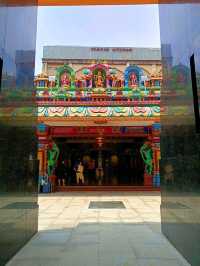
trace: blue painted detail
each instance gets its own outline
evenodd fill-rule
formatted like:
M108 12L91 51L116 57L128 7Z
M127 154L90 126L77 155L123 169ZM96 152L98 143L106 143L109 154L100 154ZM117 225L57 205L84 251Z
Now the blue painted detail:
M47 128L47 127L44 123L40 123L40 125L39 123L37 127L38 131L43 132L45 132Z
M146 127L145 125L144 129L144 133L150 133L150 131L149 127Z
M125 83L125 87L128 87L129 85L129 77L131 73L135 73L137 77L138 82L138 86L142 86L141 77L143 74L143 70L139 67L135 65L131 66L130 66L126 68L124 75Z
M161 180L157 181L156 186L159 187L160 187L160 181Z
M43 148L44 146L44 144L38 143L38 148Z
M123 126L125 127L120 127L120 131L122 134L127 132L127 127Z
M153 178L153 186L156 187L160 187L160 174L156 174Z
M40 82L39 80L39 87L45 87L45 81L41 80Z
M158 173L157 177L156 182L157 187L160 187L160 175Z
M160 130L161 128L161 127L160 123L154 123L152 126L154 130Z
M155 80L155 86L158 87L160 86L160 81L159 80Z

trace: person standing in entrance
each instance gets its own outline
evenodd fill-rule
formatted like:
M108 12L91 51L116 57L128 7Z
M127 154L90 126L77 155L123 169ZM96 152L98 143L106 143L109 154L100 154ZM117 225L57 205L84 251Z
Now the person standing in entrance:
M66 168L63 160L61 164L62 165L58 165L55 170L55 173L58 179L58 186L65 186L66 172Z
M76 169L76 181L79 186L80 182L82 184L84 184L84 177L83 173L84 171L84 167L81 161L80 161L77 166Z

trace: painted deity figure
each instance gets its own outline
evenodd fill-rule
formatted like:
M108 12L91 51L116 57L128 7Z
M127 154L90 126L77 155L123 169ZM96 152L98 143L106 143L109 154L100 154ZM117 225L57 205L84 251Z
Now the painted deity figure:
M120 87L124 87L124 80L122 78L120 81Z
M88 88L92 87L91 86L92 76L89 74L88 74L84 76L85 83L85 87Z
M114 87L113 86L113 75L109 74L109 76L108 74L106 78L107 82L108 83L106 83L108 88Z
M98 71L97 75L94 76L95 80L95 87L98 88L102 88L103 87L104 79L102 74L101 71Z
M79 83L78 79L75 79L74 84L75 82L75 87L78 88L79 87Z
M112 87L117 87L117 77L118 76L114 75L112 77Z
M59 153L59 149L57 145L55 144L57 143L54 143L49 145L48 154L47 166L48 168L48 175L50 176L52 173L56 165L56 163L58 159Z
M137 77L135 73L133 71L130 75L129 79L130 85L130 87L135 87L137 84Z
M148 141L146 141L140 149L140 152L143 160L145 164L145 172L150 175L152 174L153 168L153 153L151 145L152 144Z
M66 72L62 74L64 75L61 76L61 86L64 87L69 87L70 85L70 80L69 76Z
M112 77L113 76L109 75L107 77L107 87L111 88L112 86Z
M83 86L82 81L82 80L76 78L75 81L75 86L76 88L80 88L83 87L82 84Z

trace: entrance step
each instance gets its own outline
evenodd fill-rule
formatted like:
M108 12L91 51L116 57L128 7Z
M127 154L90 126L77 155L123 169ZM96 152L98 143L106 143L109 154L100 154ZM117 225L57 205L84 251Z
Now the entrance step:
M118 191L136 191L140 192L145 191L160 191L160 188L149 186L57 186L56 189L57 192L64 192L81 191Z

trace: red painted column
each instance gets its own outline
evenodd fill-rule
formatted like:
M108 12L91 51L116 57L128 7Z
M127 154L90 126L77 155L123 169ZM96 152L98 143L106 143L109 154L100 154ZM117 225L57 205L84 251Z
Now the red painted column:
M45 124L41 123L42 124L39 124L37 128L38 146L38 156L39 162L40 176L45 176L47 172L47 154L49 138L49 129Z
M144 176L144 186L153 186L153 179L152 175L148 175L145 171Z
M152 139L154 155L154 162L153 179L153 186L156 187L160 187L160 170L159 166L160 162L160 125L161 124L157 123L153 125L152 135Z

